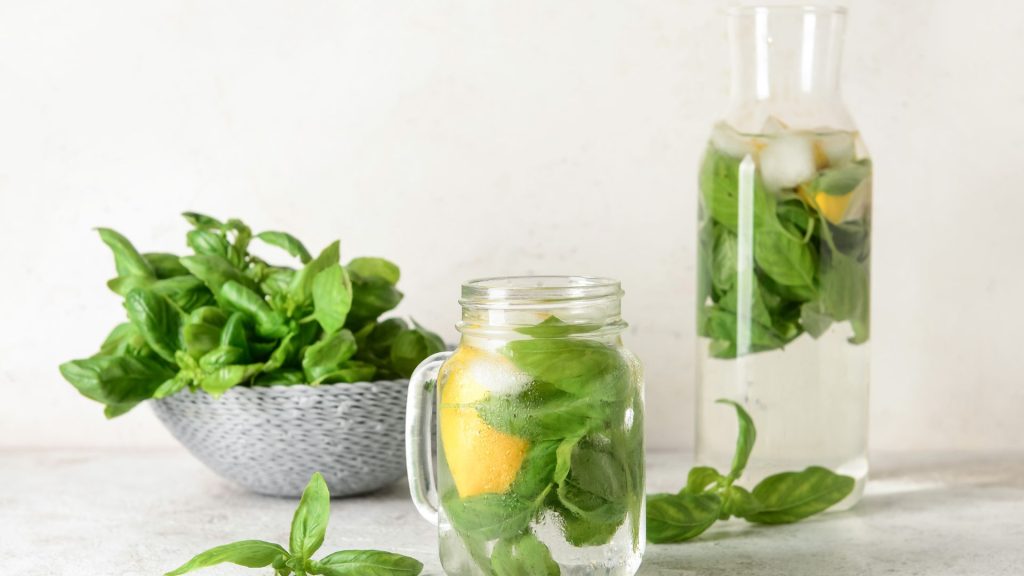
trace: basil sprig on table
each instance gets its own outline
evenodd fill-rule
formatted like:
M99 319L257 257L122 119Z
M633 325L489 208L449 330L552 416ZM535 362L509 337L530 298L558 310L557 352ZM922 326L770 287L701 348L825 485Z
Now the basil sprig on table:
M341 266L339 243L334 241L314 258L298 239L284 232L271 231L255 234L237 218L223 222L202 214L186 213L185 217L193 226L186 239L194 254L183 257L165 253L139 253L125 237L111 229L99 228L100 237L113 251L117 275L107 286L123 297L128 320L114 328L95 356L62 364L60 373L86 397L105 404L108 418L123 414L146 399L165 397L187 388L200 389L216 396L237 385L257 386L338 383L408 377L422 359L445 348L440 338L414 322L411 326L402 318L377 319L398 304L404 295L396 288L400 275L398 266L382 258L356 258ZM297 268L272 264L248 251L253 239L284 250L302 264Z
M852 344L867 342L869 334L870 221L866 216L837 224L828 220L798 188L772 192L767 191L758 172L755 176L752 197L752 228L753 273L750 278L750 350L737 350L737 314L739 286L739 176L741 160L708 146L700 173L701 219L699 235L698 334L709 339L710 355L719 358L734 358L739 354L779 349L806 332L817 339L834 323L849 321L853 331ZM863 160L825 169L807 186L830 196L846 195L871 174L870 160Z
M686 541L700 535L717 521L735 517L762 524L782 524L796 522L823 511L844 499L854 488L855 482L852 477L837 474L825 468L813 466L799 472L785 472L766 477L750 491L736 484L747 464L756 439L756 429L748 413L737 403L724 399L719 402L734 406L739 420L739 432L736 450L730 471L724 475L713 468L701 466L690 470L685 488L675 494L665 493L649 495L647 501L647 537L651 543L670 543Z
M448 519L483 572L497 576L530 575L555 576L561 573L547 546L532 533L530 525L548 510L556 515L566 541L577 547L606 545L629 516L634 548L639 546L643 477L643 429L640 390L635 381L635 370L618 349L595 340L571 337L600 328L595 325L569 325L552 316L540 324L519 331L534 338L509 342L500 352L533 380L521 393L512 396L492 395L476 404L477 413L492 428L529 441L529 447L511 488L504 494L481 494L461 499L454 488L442 497ZM624 425L629 410L636 414L629 426ZM497 541L488 556L486 542Z
M398 554L374 550L353 550L336 552L316 561L311 557L323 544L329 519L330 497L327 485L320 473L315 473L304 491L293 518L288 549L273 543L257 540L246 540L216 547L197 555L180 567L164 576L179 576L195 570L223 563L231 563L250 568L273 567L276 576L303 576L312 575L335 576L418 576L423 568L422 563L412 558Z

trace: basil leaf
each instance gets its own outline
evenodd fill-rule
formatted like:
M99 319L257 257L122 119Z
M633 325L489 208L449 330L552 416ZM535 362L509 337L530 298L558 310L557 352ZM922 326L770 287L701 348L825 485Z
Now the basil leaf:
M331 266L339 263L340 257L340 243L336 241L327 246L315 259L310 261L297 273L293 276L289 290L289 296L293 309L304 306L311 300L314 281L317 275Z
M351 309L353 296L351 282L345 270L338 264L334 264L317 274L313 281L312 294L314 305L314 316L317 321L326 332L335 332L343 328L349 311Z
M810 246L788 232L773 218L771 224L759 227L755 232L753 243L755 261L760 268L777 283L784 285L812 288L814 284L815 272L815 259Z
M289 557L288 552L282 547L276 544L257 540L246 540L216 547L197 555L180 567L165 574L165 576L179 576L198 569L224 563L230 563L251 568L260 568L269 566L279 559L285 559Z
M157 294L166 297L185 312L191 312L199 308L207 306L214 302L214 296L200 279L190 275L183 275L156 281L149 283L146 287Z
M129 293L124 302L129 318L145 339L150 348L168 362L175 362L175 351L183 348L181 329L185 320L184 314L165 298L145 289L136 289Z
M142 255L145 260L154 272L157 279L165 279L189 274L188 270L179 262L179 257L173 254L165 253L147 253Z
M283 338L290 330L284 316L271 308L263 298L255 291L231 279L221 287L220 295L229 309L241 312L250 318L254 320L257 334L263 337L272 339Z
M831 326L833 322L833 318L829 316L823 303L819 300L803 303L800 310L800 322L803 327L812 337L816 339L823 335Z
M621 400L627 392L623 383L629 383L629 368L618 351L599 342L577 339L528 339L509 342L501 351L520 369L536 379L549 383L558 389L577 396L585 395L606 400Z
M481 494L461 499L455 490L451 490L443 498L444 509L454 528L462 534L470 534L486 541L501 538L511 538L525 531L538 511L539 501L526 500L513 493L501 494Z
M390 360L394 370L401 378L409 378L418 365L426 358L445 349L444 343L439 336L421 326L414 321L414 328L400 333L395 337L390 350Z
M230 244L223 234L203 229L197 229L188 232L186 236L188 246L198 255L209 255L222 257L228 259L230 254Z
M672 543L685 541L700 535L718 520L722 505L721 497L714 493L693 494L682 493L680 494L652 494L647 497L647 539L653 543Z
M132 322L126 322L116 326L105 339L100 348L99 355L110 356L126 355L131 356L143 356L151 352L138 328Z
M352 303L347 320L347 325L351 328L357 330L367 324L374 321L384 313L393 309L402 301L403 294L388 280L378 276L363 276L351 268L348 269L352 285Z
M200 377L198 384L203 390L216 398L232 387L243 383L253 378L263 370L263 364L252 364L248 365L232 365L220 367Z
M266 243L283 249L292 256L299 258L303 264L309 263L312 258L305 246L296 238L288 233L275 231L266 231L256 235L256 238Z
M535 441L528 448L511 488L512 492L525 501L535 501L543 494L547 493L553 483L557 483L554 478L557 461L557 456L556 452L561 443L557 440L553 441Z
M304 374L301 370L289 369L282 369L262 374L261 374L254 379L253 386L285 386L306 383L306 379Z
M377 373L377 368L370 364L355 360L350 360L343 363L335 369L326 374L319 377L309 384L314 385L336 383L343 383L366 382L372 381Z
M849 163L835 168L829 168L821 171L815 179L810 183L810 189L815 193L819 191L831 196L843 196L850 193L871 174L871 168L868 160Z
M95 356L91 358L71 361L60 365L61 375L85 397L109 405L134 405L151 397L155 390L165 381L173 377L174 373L166 364L156 359L133 356Z
M568 542L576 547L601 546L608 544L623 522L600 522L593 519L577 516L563 507L556 508L559 515L563 535Z
M289 551L295 557L307 560L319 549L323 542L329 518L330 496L326 483L322 475L318 471L312 477L304 491L294 515L291 528Z
M196 255L181 258L180 262L195 276L204 282L209 289L224 306L225 302L222 301L221 289L227 283L233 281L253 290L257 287L254 282L235 267L224 257L212 255Z
M241 350L243 357L248 358L250 354L244 314L235 311L227 320L224 324L220 336L219 345L232 347Z
M711 467L701 466L692 468L689 472L687 483L682 491L691 494L700 494L706 492L709 486L716 485L720 481L726 479L717 470Z
M193 358L197 359L201 358L212 350L218 347L221 334L221 328L202 323L190 323L184 324L183 331L183 338L184 348Z
M851 477L837 474L825 468L813 466L801 472L787 472L773 475L761 481L754 489L752 494L763 507L760 511L744 516L748 521L766 524L779 524L795 522L823 511L842 500L852 492L856 481Z
M336 552L318 561L312 563L312 574L319 574L325 576L417 576L422 572L423 564L415 559L398 554L374 550L350 550Z
M119 276L137 276L154 279L156 275L150 265L145 259L123 235L111 229L105 228L97 228L102 241L112 250L115 260L115 266Z
M552 315L541 322L533 326L517 328L516 332L536 338L562 338L573 335L587 333L595 331L603 327L599 324L588 323L570 324L566 323L556 316Z
M751 418L744 408L737 402L725 399L718 399L715 403L730 405L736 410L739 430L737 438L736 449L728 479L734 480L740 477L748 462L756 440L756 428Z
M561 574L559 566L553 559L547 546L530 532L516 538L499 540L494 547L491 558L491 566L495 576L557 576Z
M197 228L204 229L215 229L219 230L225 228L224 224L215 218L195 212L184 212L182 215L186 220L190 224Z
M581 435L590 430L608 426L614 418L615 405L593 396L578 396L551 389L549 385L536 383L524 392L512 397L505 395L491 395L476 404L477 413L490 426L505 433L532 441L558 439Z
M339 332L331 334L325 334L321 340L307 348L303 356L302 363L303 370L310 383L319 383L320 379L324 378L340 368L342 364L349 360L356 351L356 342L351 332L346 329Z
M393 285L397 284L400 278L400 270L398 266L391 262L383 258L361 257L356 258L349 262L347 266L348 270L363 278L374 278L382 280L387 283Z
M762 504L747 490L739 486L733 485L725 489L721 514L721 519L727 519L731 516L743 518L747 518L763 510Z

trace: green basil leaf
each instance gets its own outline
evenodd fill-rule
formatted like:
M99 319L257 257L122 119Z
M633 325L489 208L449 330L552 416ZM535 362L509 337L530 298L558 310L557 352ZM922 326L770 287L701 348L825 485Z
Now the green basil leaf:
M166 253L147 253L142 255L154 272L157 279L165 279L189 274L188 270L181 264L177 255Z
M149 290L137 289L129 293L124 302L129 318L145 339L150 348L168 362L175 362L175 352L183 348L181 328L185 320L184 314L166 298Z
M198 255L209 255L222 257L228 259L230 252L230 244L223 234L203 229L196 229L187 233L187 245Z
M203 357L212 350L218 347L221 334L221 328L201 323L186 323L183 328L183 336L184 348L193 358L198 359Z
M495 576L557 576L561 574L559 566L554 560L548 547L530 532L517 537L499 540L495 545L491 558L491 566Z
M688 474L687 484L682 491L691 494L700 494L706 492L708 488L725 479L717 470L711 467L699 466L691 469Z
M613 403L605 402L594 396L569 394L554 390L549 386L536 383L524 392L512 397L505 395L491 395L475 405L477 412L489 426L505 433L532 441L558 439L581 435L591 430L610 426L617 412L621 415L621 410L616 410Z
M440 337L414 322L414 328L400 333L394 338L390 353L390 360L394 370L401 378L409 378L418 365L426 358L445 349L444 343Z
M110 356L126 355L131 356L143 356L151 352L143 336L136 326L129 321L116 326L105 339L100 348L99 355Z
M217 297L219 302L224 305L221 294L222 287L228 282L233 281L253 290L257 289L255 283L224 257L212 255L196 255L181 258L180 262L195 276L204 282L212 293Z
M753 242L755 260L758 266L762 270L776 282L783 285L809 288L813 289L814 285L816 261L810 245L804 243L787 231L773 218L771 224L762 226L755 230Z
M351 272L363 278L375 278L380 279L392 285L397 284L400 278L400 270L398 266L391 262L383 258L361 257L351 260L346 267Z
M173 395L184 389L192 382L192 378L183 372L179 372L175 377L167 380L156 389L152 396L155 399L165 398Z
M831 196L843 196L853 191L862 182L871 175L870 161L860 161L848 163L838 167L822 170L810 185L812 193L821 192Z
M800 324L806 332L816 339L823 335L833 323L833 318L829 316L823 304L819 299L811 302L807 302L801 305Z
M732 485L725 489L723 500L723 507L721 513L721 519L727 519L731 516L743 518L748 518L764 509L761 503L748 491L740 486Z
M317 321L326 332L336 332L344 327L348 313L351 308L353 295L351 282L345 270L339 264L334 264L320 272L314 279L312 290L312 294L314 305L314 316Z
M501 351L520 369L536 379L549 383L558 389L574 395L584 395L609 400L620 400L625 396L630 379L628 366L618 351L599 342L576 339L526 339L509 342Z
M215 218L195 212L184 212L182 215L188 223L197 228L204 229L214 229L219 230L225 228L224 224Z
M213 304L215 299L213 295L202 281L192 275L183 275L151 282L147 288L157 294L166 297L185 312L191 312L199 308Z
M275 231L266 231L256 235L256 238L266 243L283 249L292 256L299 258L303 264L308 263L312 258L305 246L296 238L288 233Z
M323 543L329 518L330 496L328 488L322 475L318 471L312 477L301 497L299 505L295 512L291 528L289 550L292 556L306 560L310 559Z
M263 364L251 364L247 365L234 365L219 367L199 377L198 385L211 396L218 397L230 388L243 383L253 378L263 370Z
M726 399L718 399L715 403L730 405L735 409L738 420L738 434L735 453L728 478L734 480L740 477L748 462L756 440L756 428L751 418L744 408L737 402Z
M355 360L350 360L343 363L335 369L325 374L310 382L311 385L327 384L334 383L344 383L365 382L372 381L377 373L377 368L371 364Z
M751 522L767 524L781 524L795 522L823 511L846 498L853 490L856 481L851 477L837 474L825 468L813 466L799 472L787 472L773 475L761 481L754 489L752 493L762 507L760 511L744 516Z
M681 542L692 539L706 531L719 517L722 506L721 498L715 493L692 494L683 493L679 494L652 494L647 497L647 539L653 543L670 543Z
M155 279L156 275L150 265L145 259L123 235L111 229L105 228L97 228L102 241L112 250L115 260L115 266L119 276L137 276Z
M339 263L340 257L340 244L336 240L326 248L314 259L309 262L297 273L293 277L288 292L294 308L305 306L311 300L313 285L316 276L329 267Z
M557 460L557 450L561 443L557 440L544 440L531 443L524 456L523 461L511 487L512 492L525 501L535 501L543 494L548 492L553 482Z
M240 364L246 360L245 352L241 349L230 345L217 345L199 358L199 366L205 371L210 372L233 365Z
M164 575L167 576L179 576L198 569L224 563L230 563L250 568L260 568L269 566L279 559L285 559L289 557L288 552L282 547L276 544L257 540L247 540L216 547L199 554L180 567Z
M279 267L268 267L263 274L260 289L266 294L273 296L283 296L288 294L291 284L294 280L296 272L292 269Z
M291 330L284 316L270 307L259 293L233 280L225 283L221 288L220 295L230 309L241 312L253 320L255 324L257 334L264 338L273 339L282 338Z
M538 502L524 499L513 493L499 494L481 494L461 499L455 490L451 490L443 498L444 510L455 529L463 534L469 534L486 541L502 538L511 538L525 531L538 511Z
M551 315L541 322L533 326L524 327L516 329L516 332L536 338L562 338L578 334L594 332L603 326L599 324L589 323L580 323L570 324L563 321L556 316Z
M572 513L590 522L601 524L621 524L626 516L627 500L630 496L626 480L628 473L625 462L617 455L606 448L590 442L581 442L573 449L570 473L566 479L558 485L557 493L561 504Z
M374 550L348 550L333 553L318 561L312 563L313 573L325 576L417 576L422 572L423 564L415 559L399 554Z
M245 318L243 314L239 312L234 312L227 320L224 324L220 336L219 344L222 346L230 346L238 349L242 351L245 357L249 357L249 349Z
M168 365L156 359L132 356L95 356L91 358L71 361L60 365L61 375L84 396L92 400L110 405L134 405L151 397L156 389L164 382L175 375Z
M262 374L256 377L253 382L253 386L284 386L307 383L304 373L300 370L290 369L280 369L274 371Z
M726 293L734 289L739 266L737 240L735 235L722 226L714 227L714 236L710 266L712 284L718 293Z
M320 341L308 347L303 355L302 364L303 370L309 382L314 383L336 371L347 361L352 357L356 350L356 342L351 332L347 330L341 330L340 332L324 335Z
M369 323L374 321L384 313L393 309L401 302L403 295L392 283L380 277L372 276L361 276L350 268L348 270L352 286L352 304L345 324L351 329L357 330Z

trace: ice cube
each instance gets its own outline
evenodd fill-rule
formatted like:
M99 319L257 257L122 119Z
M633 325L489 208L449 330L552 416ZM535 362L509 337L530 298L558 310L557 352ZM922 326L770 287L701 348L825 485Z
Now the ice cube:
M771 136L779 135L788 131L788 126L783 122L774 116L769 116L764 123L762 127L761 134Z
M711 138L711 142L715 149L729 156L736 158L743 158L749 154L753 154L756 150L753 140L750 138L741 134L724 122L717 122L713 128Z
M494 395L515 395L524 390L532 382L530 376L516 369L511 362L501 357L491 359L482 358L469 364L468 371L471 379Z
M769 140L768 144L761 150L760 160L763 182L768 189L774 191L790 188L794 188L801 183L812 179L817 174L817 169L812 141L809 137L795 132L778 136Z
M853 133L836 131L831 133L819 134L817 140L817 144L822 152L828 160L829 166L836 166L853 160L855 156L855 141Z

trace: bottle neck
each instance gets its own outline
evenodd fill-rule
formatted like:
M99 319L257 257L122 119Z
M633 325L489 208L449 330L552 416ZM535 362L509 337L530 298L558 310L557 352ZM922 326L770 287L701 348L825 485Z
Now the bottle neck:
M729 29L732 54L732 77L730 121L737 129L746 132L758 132L771 116L791 127L812 129L827 125L834 128L843 128L848 119L839 92L840 69L845 13L842 8L797 6L745 6L732 9L729 19Z

